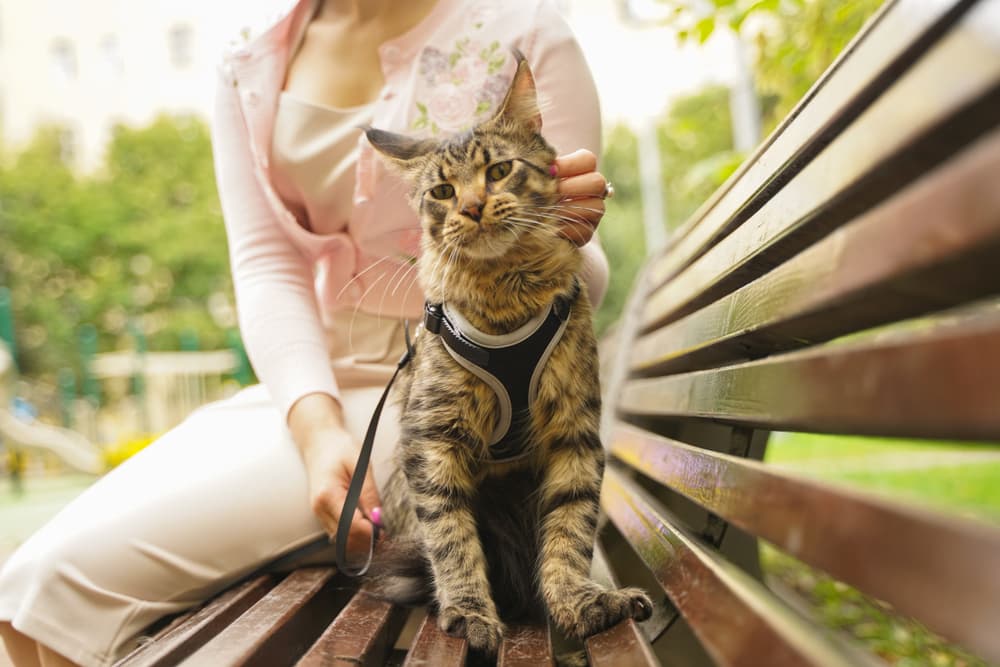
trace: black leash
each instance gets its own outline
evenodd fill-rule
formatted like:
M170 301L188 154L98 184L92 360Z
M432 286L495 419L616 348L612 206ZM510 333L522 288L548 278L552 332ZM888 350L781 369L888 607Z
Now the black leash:
M380 526L372 523L373 530L367 560L361 568L354 568L348 564L346 551L347 539L355 510L357 509L361 491L369 464L380 417L391 388L400 372L411 360L414 352L409 333L409 322L404 320L404 332L406 348L373 413L348 490L341 513L335 538L331 540L329 536L325 535L286 554L267 564L263 569L269 571L280 571L294 566L303 559L328 550L332 540L335 544L335 558L338 569L346 575L355 577L364 575L370 567L380 532Z
M354 513L357 507L368 467L381 414L391 388L401 370L409 364L413 355L413 349L409 333L409 323L404 320L404 331L406 348L375 409L363 442L342 509L335 538L336 560L339 571L349 576L356 577L364 575L370 567L380 532L380 526L372 522L372 535L367 560L361 568L355 568L347 563L347 541Z

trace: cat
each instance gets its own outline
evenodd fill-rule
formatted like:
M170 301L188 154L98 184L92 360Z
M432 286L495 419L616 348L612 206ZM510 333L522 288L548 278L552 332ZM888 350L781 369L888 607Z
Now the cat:
M557 179L548 172L557 154L543 138L533 75L523 55L515 51L517 69L507 95L494 116L465 133L442 140L420 139L366 127L367 140L411 185L410 199L423 227L417 272L429 304L446 304L454 319L493 337L521 329L562 303L563 329L536 381L529 410L508 416L518 436L513 460L498 461L489 444L495 439L501 402L496 391L447 350L441 337L423 329L416 335L413 358L400 377L401 434L396 469L383 493L384 521L389 538L372 568L368 591L399 602L418 602L423 595L434 599L442 631L466 638L472 648L495 654L504 632L503 619L539 618L544 608L562 631L581 639L629 617L642 621L652 613L651 600L638 588L606 589L589 579L606 455L598 436L600 401L597 352L587 289L579 284L580 254L574 243L558 234Z

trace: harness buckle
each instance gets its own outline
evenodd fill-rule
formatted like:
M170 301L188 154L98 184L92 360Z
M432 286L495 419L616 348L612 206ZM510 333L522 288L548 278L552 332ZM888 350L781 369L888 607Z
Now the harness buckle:
M432 334L439 334L444 316L442 308L440 304L425 303L425 307L424 326L426 330Z

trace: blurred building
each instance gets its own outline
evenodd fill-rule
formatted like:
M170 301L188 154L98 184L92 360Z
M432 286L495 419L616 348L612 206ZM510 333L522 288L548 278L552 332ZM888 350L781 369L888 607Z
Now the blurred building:
M99 165L111 128L118 122L143 125L162 112L209 114L215 81L215 64L226 42L240 35L240 21L257 22L283 4L274 0L5 0L0 0L0 145L15 150L31 139L39 126L58 125L64 130L63 149L67 158L85 171Z
M0 146L13 151L27 143L40 126L57 125L64 129L64 155L84 171L99 166L111 128L118 123L144 125L161 112L210 114L217 61L223 48L242 33L244 26L259 26L289 6L293 0L0 0ZM625 9L636 3L656 6L654 0L557 0L584 48L597 82L607 123L627 122L636 127L642 120L659 114L672 97L703 85L706 80L732 79L731 57L725 44L708 43L707 48L679 48L668 29L652 21L636 22Z

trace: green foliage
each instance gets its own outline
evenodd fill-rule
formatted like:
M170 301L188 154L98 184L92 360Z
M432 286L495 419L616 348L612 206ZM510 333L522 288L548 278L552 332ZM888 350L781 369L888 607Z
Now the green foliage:
M211 297L220 302L232 301L224 231L215 189L209 134L205 125L198 119L161 117L145 129L117 128L108 147L105 171L95 176L78 176L62 161L58 128L43 129L29 147L0 169L0 285L11 287L22 371L30 375L51 377L61 367L79 368L77 337L81 325L93 323L99 332L98 347L101 351L129 346L129 321L138 325L146 336L149 349L177 349L182 331L194 330L205 347L222 347L226 344L225 329L235 323L213 320L205 306Z
M675 227L685 220L739 166L742 156L733 151L727 89L712 87L675 101L657 128L663 179L663 194L668 226ZM646 254L642 209L637 137L630 129L620 124L612 129L606 138L601 170L615 185L616 197L608 202L606 216L598 230L611 267L611 274L608 292L596 318L597 331L601 334L619 316Z
M604 332L618 317L628 297L629 292L646 253L645 238L643 227L636 137L626 126L620 125L612 129L606 138L601 168L606 177L614 183L615 197L607 202L607 210L598 232L610 266L610 281L604 301L596 314L595 325L599 334Z
M733 150L733 143L728 88L713 86L694 94L677 99L671 106L658 128L668 220L667 225L673 229L684 222L723 183L742 161L743 155Z
M762 101L764 131L769 132L781 121L814 83L881 4L881 0L839 0L832 2L815 0L661 0L672 9L667 22L675 30L678 40L684 42L695 40L702 44L719 29L731 29L746 42L753 44L756 56L755 78Z

